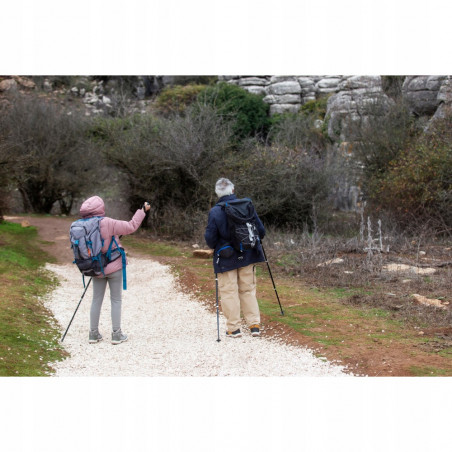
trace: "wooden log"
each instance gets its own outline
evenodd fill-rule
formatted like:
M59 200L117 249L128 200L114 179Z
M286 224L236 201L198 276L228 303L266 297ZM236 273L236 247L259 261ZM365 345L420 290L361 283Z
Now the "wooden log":
M199 258L206 258L204 259L211 258L213 255L213 250L196 250L193 252L193 256Z

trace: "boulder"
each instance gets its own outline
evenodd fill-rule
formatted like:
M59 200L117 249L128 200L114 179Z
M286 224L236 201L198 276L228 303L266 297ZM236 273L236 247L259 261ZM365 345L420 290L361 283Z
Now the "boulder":
M452 115L452 81L451 76L448 76L443 82L439 91L437 98L439 105L434 115L427 126L426 131L438 120L443 119L447 116Z
M300 104L271 104L270 107L270 113L271 115L276 114L282 114L288 112L293 113L297 113L299 110L301 106Z
M333 141L353 141L356 136L356 129L359 128L368 121L370 116L375 115L382 115L386 113L393 102L382 90L380 77L376 78L372 77L351 77L340 84L342 90L330 97L327 103L327 114L330 118L328 125L328 134ZM367 80L370 84L368 88L362 88Z
M281 81L283 82L274 83L269 85L266 90L268 94L280 95L289 94L301 94L301 89L300 84L296 81Z
M452 80L451 76L447 76L443 81L439 90L438 94L437 99L439 102L443 102L450 105L452 104Z
M436 268L422 268L405 264L393 263L382 266L382 270L390 273L395 272L395 273L408 274L424 275L428 275L436 273Z
M0 82L0 92L12 90L10 89L16 89L17 87L17 82L13 79L6 79Z
M324 78L315 84L317 91L322 92L326 90L328 91L333 90L337 90L341 81L341 78Z
M31 89L35 89L36 87L36 83L31 80L27 78L18 76L15 76L14 78L19 85L24 88Z
M333 258L335 259L331 259L317 265L317 267L323 267L335 264L339 264L344 263L344 259L340 258Z
M243 77L245 78L240 78L238 82L238 85L243 87L254 86L267 86L269 83L267 79L266 78L254 77Z
M299 104L301 103L301 99L300 95L294 94L287 94L283 95L269 95L263 98L264 102L266 102L270 104Z
M380 76L350 76L341 81L339 85L339 90L348 90L363 89L368 90L372 87L378 87L381 91L382 84Z
M52 92L52 85L50 81L46 78L43 83L43 87L44 91L50 92L51 90Z
M298 77L294 76L272 76L270 79L270 84L274 84L282 82L291 81L296 81Z
M442 84L446 77L447 76L407 76L402 86L402 95L404 99L413 113L418 116L430 115L434 114L440 102L438 95Z
M306 91L315 91L315 83L313 79L309 77L298 77L297 79L303 92Z
M259 95L261 96L265 96L266 92L265 88L262 86L243 86L244 89L253 94Z
M446 308L439 299L431 299L421 295L417 294L412 294L412 296L416 301L417 303L428 306L432 306L437 307L442 309L446 309Z

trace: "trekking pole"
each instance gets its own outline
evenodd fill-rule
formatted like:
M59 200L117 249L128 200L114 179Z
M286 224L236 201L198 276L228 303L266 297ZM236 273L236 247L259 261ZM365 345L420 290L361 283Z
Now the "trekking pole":
M61 342L63 342L66 335L73 320L78 309L85 294L91 282L92 278L91 277L87 284L80 300L70 321L68 326L61 340Z
M284 314L280 301L276 288L272 274L268 261L264 248L262 242L261 243L261 244L264 256L269 272L273 285L274 290L280 307L281 313L281 315L285 315Z
M217 342L219 342L221 341L220 337L219 328L219 306L218 287L218 278L217 273L215 273L216 291L216 305L217 323L217 331L218 335Z

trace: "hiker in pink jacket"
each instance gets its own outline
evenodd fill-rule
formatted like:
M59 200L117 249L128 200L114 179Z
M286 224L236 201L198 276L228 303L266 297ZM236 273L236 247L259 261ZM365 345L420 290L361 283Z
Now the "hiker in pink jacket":
M111 300L112 338L112 344L118 344L127 340L127 335L123 334L121 330L121 309L122 297L123 271L123 259L120 257L109 263L104 269L104 275L93 278L93 298L90 313L90 320L89 343L97 343L103 339L98 329L101 308L107 284L109 284ZM105 206L103 200L98 196L94 196L84 201L80 209L80 214L82 218L87 218L96 216L104 217L100 222L100 233L104 243L101 251L106 254L113 237L120 248L121 246L119 236L131 234L137 230L145 217L145 212L150 209L149 203L145 202L142 208L136 211L131 221L122 221L113 219L105 216ZM113 243L112 250L117 247Z

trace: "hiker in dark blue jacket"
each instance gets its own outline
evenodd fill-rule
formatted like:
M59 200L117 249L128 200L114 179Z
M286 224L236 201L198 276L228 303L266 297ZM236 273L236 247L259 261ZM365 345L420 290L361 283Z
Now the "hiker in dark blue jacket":
M223 203L238 200L234 193L234 186L229 179L221 178L216 182L215 191L219 199L217 204L210 210L205 235L206 244L214 250L213 262L214 270L218 277L218 281L221 301L222 310L226 318L227 336L236 338L242 335L240 328L241 321L239 312L242 310L246 322L250 329L252 336L260 336L260 314L256 296L255 263L266 261L259 240L254 248L238 251L232 247L232 240L227 217ZM265 229L258 215L254 211L254 221L260 240L265 237Z

